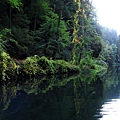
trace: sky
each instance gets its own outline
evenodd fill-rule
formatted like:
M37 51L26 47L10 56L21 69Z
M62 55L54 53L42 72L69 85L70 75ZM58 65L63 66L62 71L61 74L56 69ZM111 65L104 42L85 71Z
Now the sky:
M93 1L93 5L94 5L97 11L98 23L103 26L108 27L112 29L115 29L119 35L120 33L120 0L91 0Z

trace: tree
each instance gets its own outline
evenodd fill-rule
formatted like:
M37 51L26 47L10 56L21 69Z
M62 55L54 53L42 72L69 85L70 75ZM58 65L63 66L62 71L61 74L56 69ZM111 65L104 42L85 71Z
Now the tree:
M74 61L73 63L77 62L77 64L79 64L81 59L86 57L87 55L87 54L94 57L98 57L99 54L101 50L102 45L101 47L101 44L100 39L101 39L99 35L96 30L97 22L95 18L96 18L96 17L93 6L92 5L90 2L91 1L85 0L77 0L79 1L75 1L78 5L78 9L77 9L75 14L74 17L74 27L73 36L73 40L72 42L74 43L73 52L73 61ZM95 52L97 52L97 55L94 55ZM94 47L92 46L96 46L96 48ZM98 51L96 50L99 49Z
M20 10L20 7L22 4L21 0L6 0L9 4L10 2L11 7L16 8L19 10Z
M103 44L103 48L101 54L106 60L106 61L110 66L116 62L118 61L116 60L120 57L117 56L120 56L116 54L118 54L117 50L118 48L117 42L118 44L118 39L117 32L114 30L108 28L104 28L103 26L102 30L102 34Z
M51 58L55 59L57 54L60 55L63 50L63 49L67 44L68 46L69 40L69 32L67 32L67 30L65 22L62 20L61 20L59 28L57 28L58 26L58 18L57 14L55 14L53 13L54 16L50 17L52 18L48 17L48 21L42 25L41 24L41 28L40 29L36 31L36 36L35 40L38 41L38 47L36 47L37 49L37 51L43 50L43 54L49 57L53 57ZM59 36L58 33L58 29L59 31Z

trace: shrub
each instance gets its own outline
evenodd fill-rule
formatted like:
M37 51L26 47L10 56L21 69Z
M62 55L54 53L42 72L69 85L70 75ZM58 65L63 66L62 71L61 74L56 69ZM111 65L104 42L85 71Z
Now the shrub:
M14 75L16 72L19 66L16 65L15 61L11 58L10 58L9 54L5 53L7 52L2 51L0 54L0 71L2 78L2 80L5 80L6 77L8 77L8 75Z

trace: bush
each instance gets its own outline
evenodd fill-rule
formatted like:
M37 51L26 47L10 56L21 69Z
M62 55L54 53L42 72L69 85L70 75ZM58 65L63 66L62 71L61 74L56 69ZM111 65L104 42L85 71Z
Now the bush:
M63 60L50 60L44 56L40 57L36 55L32 57L28 57L24 60L23 65L23 69L25 73L30 75L41 74L53 74L64 73L77 72L81 71L78 69L80 68L67 62Z
M0 56L0 73L2 77L2 81L3 80L7 79L5 78L9 76L7 75L14 75L17 71L19 66L16 65L15 61L11 58L10 58L9 54L5 53L7 52L1 51Z
M58 72L65 73L78 72L80 71L80 68L67 62L63 60L57 60L53 61L53 66L54 64L57 74Z

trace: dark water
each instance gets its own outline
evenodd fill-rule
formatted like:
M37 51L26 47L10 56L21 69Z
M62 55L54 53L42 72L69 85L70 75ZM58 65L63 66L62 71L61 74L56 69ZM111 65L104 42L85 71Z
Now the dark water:
M111 70L113 71L108 71L108 73L101 77L99 76L94 76L87 73L87 74L68 76L57 77L50 76L52 77L41 77L32 79L20 78L17 80L13 79L6 83L1 83L0 88L0 120L114 120L119 120L120 118L120 73L118 68L115 68Z

